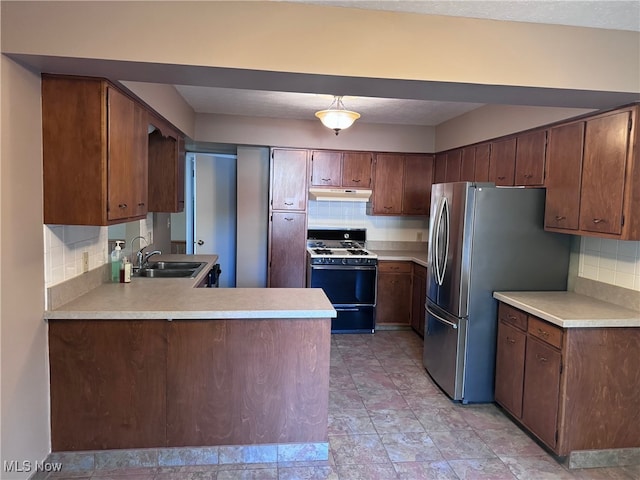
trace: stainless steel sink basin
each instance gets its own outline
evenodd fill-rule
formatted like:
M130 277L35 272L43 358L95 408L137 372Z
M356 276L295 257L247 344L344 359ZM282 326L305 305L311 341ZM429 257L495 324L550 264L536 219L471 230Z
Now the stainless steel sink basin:
M199 273L206 263L204 262L191 262L169 261L159 261L157 262L149 263L146 267L137 271L135 275L140 277L153 278L193 278Z
M159 261L157 262L149 263L146 269L157 270L185 270L189 269L192 270L199 269L204 264L201 262L190 262L168 261Z

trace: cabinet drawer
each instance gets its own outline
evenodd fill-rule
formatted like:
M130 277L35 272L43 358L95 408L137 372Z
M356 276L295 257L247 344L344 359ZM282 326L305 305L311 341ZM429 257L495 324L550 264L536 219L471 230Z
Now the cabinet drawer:
M527 314L509 305L500 302L498 313L499 320L503 321L516 327L523 331L527 331Z
M378 265L378 271L382 273L412 273L412 266L411 262L395 261L380 261Z
M529 316L528 321L528 333L559 349L562 349L562 341L563 333L562 329L535 317Z

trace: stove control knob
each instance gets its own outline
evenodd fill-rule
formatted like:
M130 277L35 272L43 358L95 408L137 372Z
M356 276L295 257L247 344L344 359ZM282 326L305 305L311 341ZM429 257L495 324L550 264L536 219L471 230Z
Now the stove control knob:
M341 262L342 262L343 265L346 265L347 263L347 259L345 258L343 258Z

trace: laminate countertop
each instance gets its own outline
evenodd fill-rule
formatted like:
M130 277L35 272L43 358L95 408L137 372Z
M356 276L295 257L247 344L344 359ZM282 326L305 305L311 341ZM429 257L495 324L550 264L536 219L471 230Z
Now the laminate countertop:
M208 319L323 318L333 318L337 314L322 289L300 288L196 288L217 260L217 256L185 255L162 255L154 257L154 261L200 261L208 263L195 278L153 278L133 277L130 283L106 283L57 308L45 311L44 318L48 320L69 319L103 320L116 319L165 319L169 320Z
M412 261L427 268L427 251L398 250L371 249L372 251L378 255L378 260L387 261Z
M564 328L592 328L615 327L640 327L640 312L624 308L620 306L593 298L588 296L566 291L541 291L525 292L494 292L493 296L498 300Z

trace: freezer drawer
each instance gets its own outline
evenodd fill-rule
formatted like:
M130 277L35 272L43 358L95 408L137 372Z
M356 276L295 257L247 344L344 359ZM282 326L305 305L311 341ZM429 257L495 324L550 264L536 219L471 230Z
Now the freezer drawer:
M438 385L454 400L463 400L466 324L466 319L461 319L448 315L427 301L424 340L423 364L429 374Z

